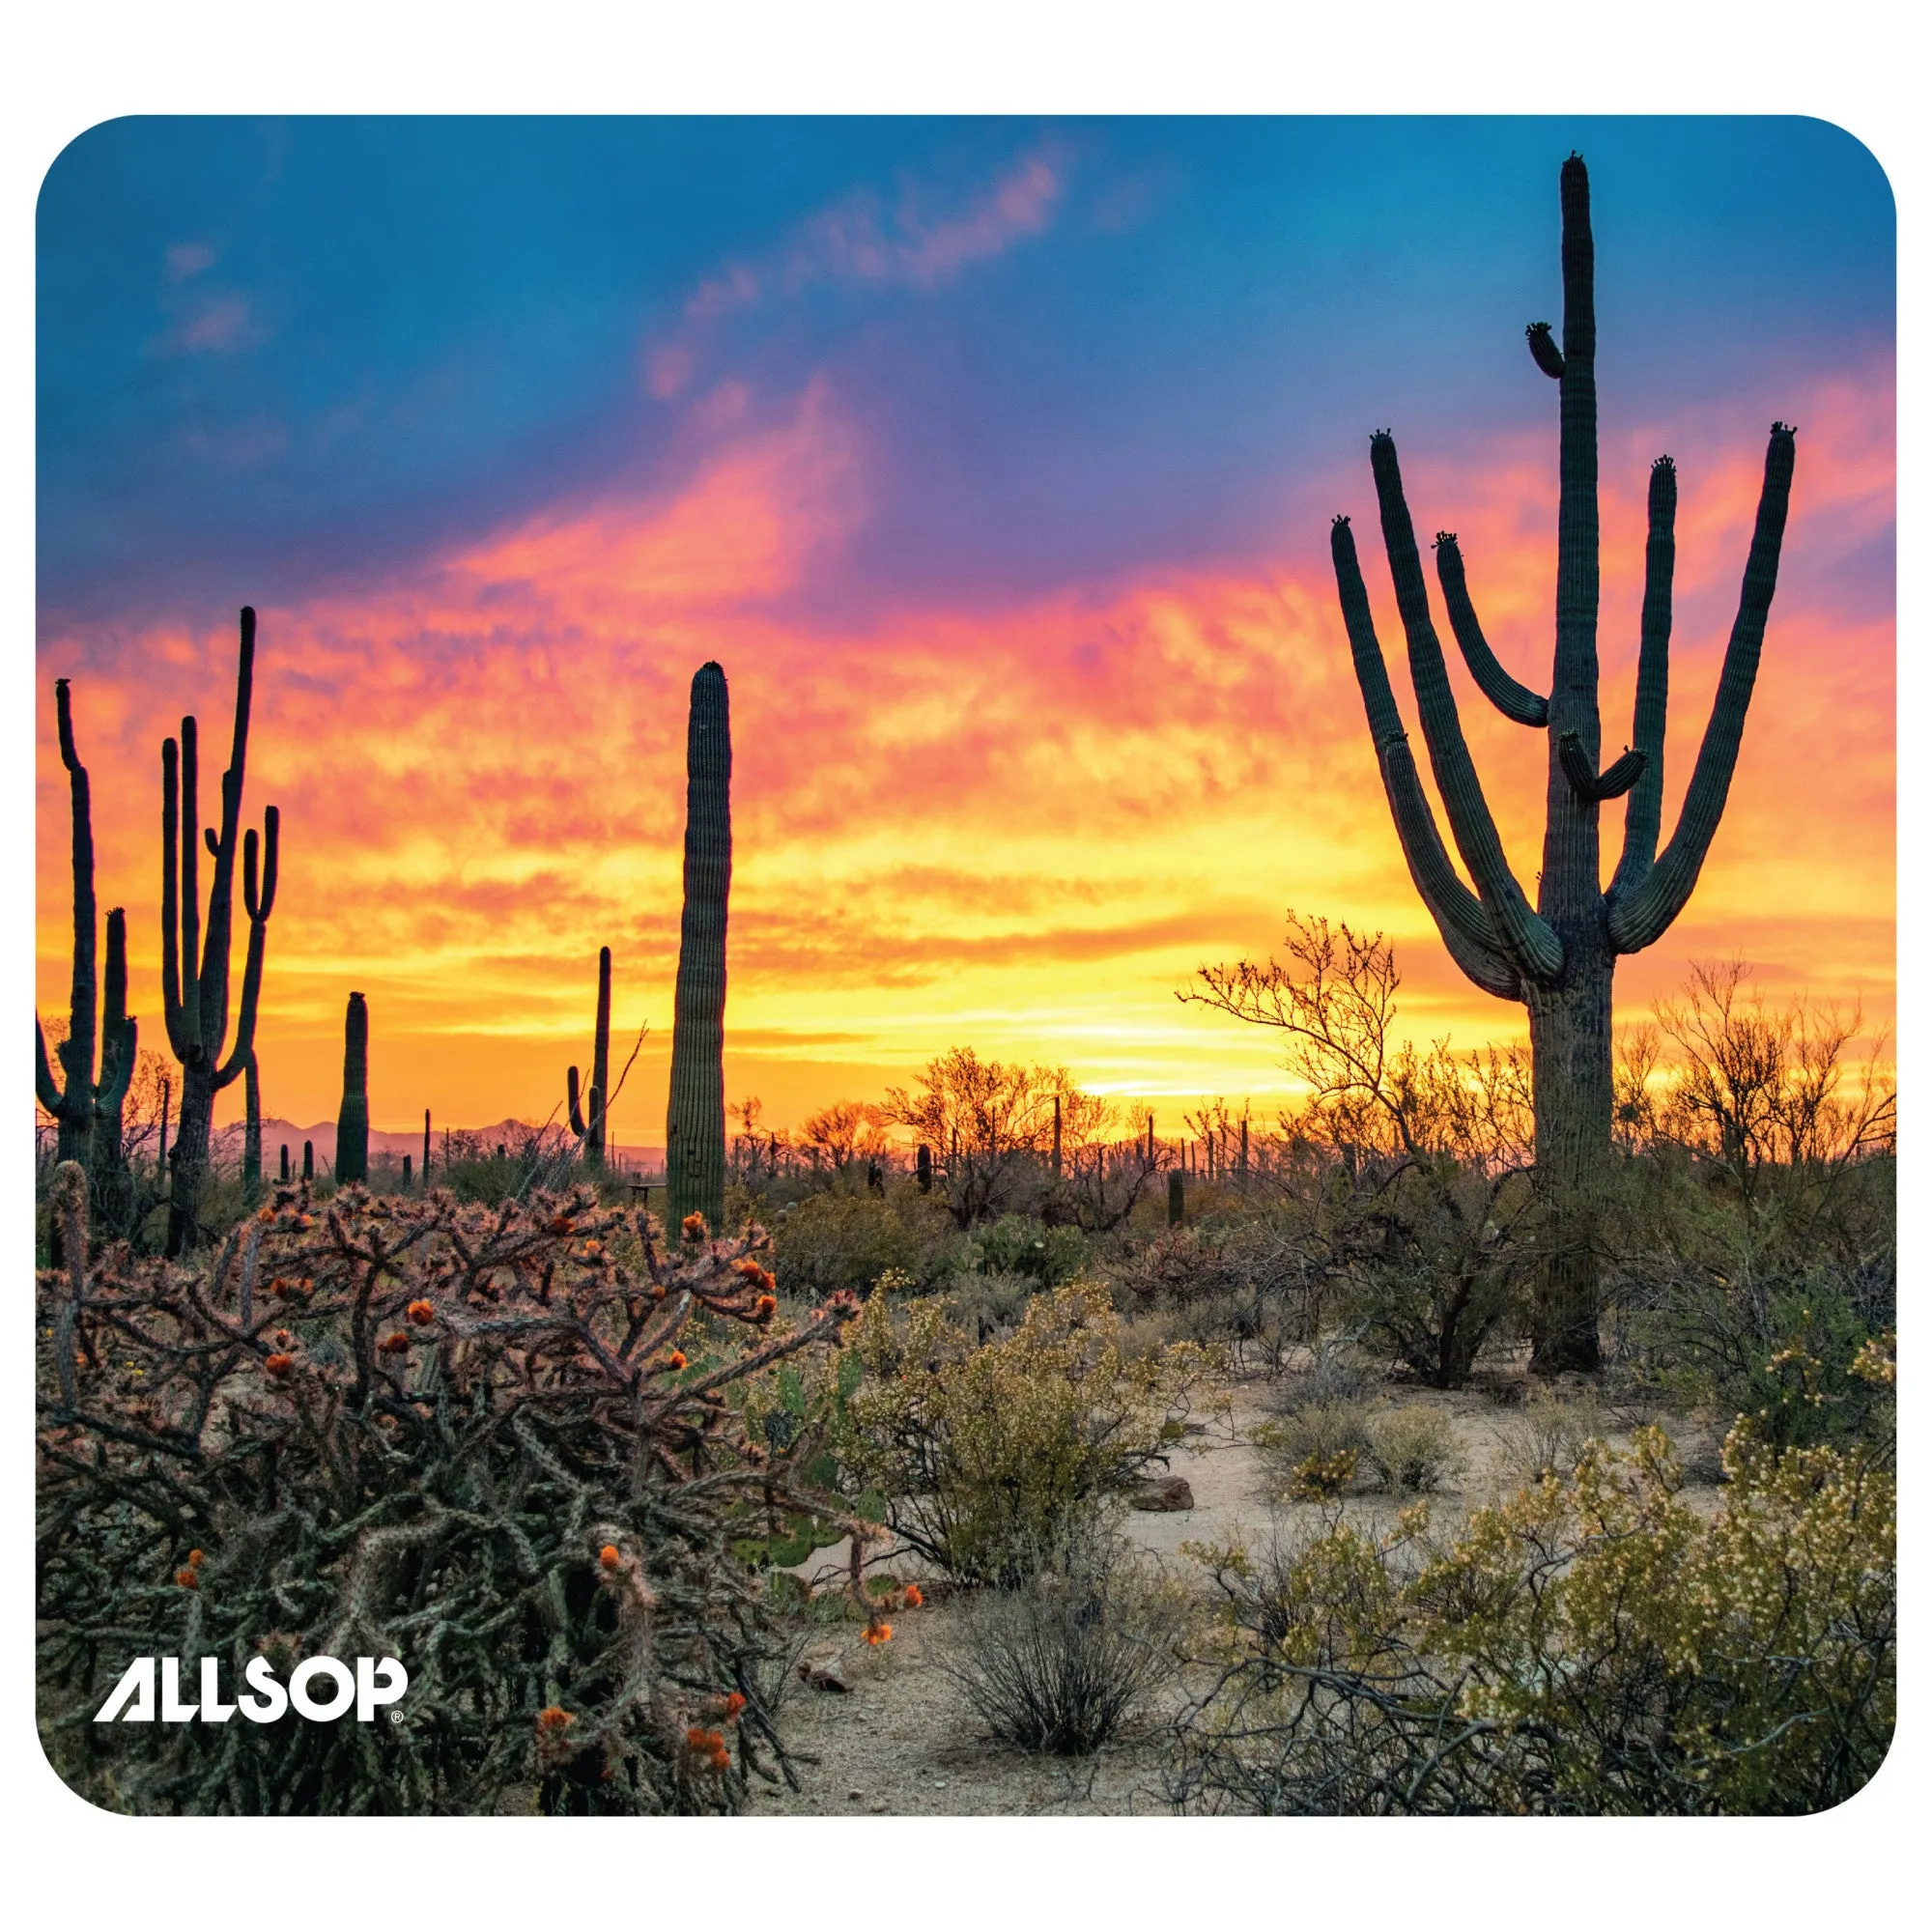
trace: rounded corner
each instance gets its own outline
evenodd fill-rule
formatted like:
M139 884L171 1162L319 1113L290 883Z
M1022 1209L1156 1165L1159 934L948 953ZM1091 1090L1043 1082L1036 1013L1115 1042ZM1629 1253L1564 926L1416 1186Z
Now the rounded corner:
M58 1798L49 1794L41 1802L51 1804L71 1802L83 1807L88 1812L115 1820L129 1820L134 1814L107 1803L84 1790L72 1781L56 1761L41 1723L37 1719L32 1726L38 1758L46 1781L59 1793Z
M111 115L101 120L88 124L65 141L43 169L35 197L36 228L43 215L46 193L57 174L83 144L88 143L106 129L150 117L131 112Z
M1868 162L1879 183L1885 189L1894 233L1897 225L1898 206L1897 193L1889 172L1873 148L1856 131L1845 124L1822 115L1802 115L1795 118L1826 130L1849 144Z

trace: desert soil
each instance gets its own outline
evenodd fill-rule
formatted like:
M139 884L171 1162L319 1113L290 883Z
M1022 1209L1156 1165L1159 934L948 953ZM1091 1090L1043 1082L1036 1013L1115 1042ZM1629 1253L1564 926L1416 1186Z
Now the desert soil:
M857 1623L829 1626L806 1650L808 1659L835 1661L847 1691L812 1690L794 1680L780 1719L789 1747L797 1755L798 1791L753 1782L752 1814L830 1815L1112 1815L1165 1812L1153 1740L1129 1738L1081 1761L1055 1760L993 1744L941 1664L962 1620L960 1603L937 1591L923 1608L894 1614L892 1641L872 1648L862 1640ZM1173 1513L1130 1512L1122 1524L1127 1537L1170 1574L1198 1583L1202 1575L1180 1546L1236 1536L1264 1541L1274 1520L1289 1529L1316 1518L1315 1505L1285 1503L1250 1435L1266 1412L1266 1384L1240 1381L1228 1388L1224 1412L1172 1453L1171 1473L1187 1479L1195 1507ZM1512 1487L1517 1410L1477 1390L1440 1391L1402 1390L1400 1401L1427 1403L1450 1416L1466 1466L1432 1499L1439 1521L1482 1505ZM1661 1421L1700 1475L1709 1467L1709 1433L1688 1417L1660 1415ZM835 1587L848 1556L842 1544L797 1567L798 1575ZM1365 1519L1386 1519L1397 1505L1381 1497L1360 1497L1349 1506ZM1692 1484L1684 1499L1707 1511L1715 1505L1716 1490ZM1629 1430L1605 1417L1610 1441L1626 1447ZM888 1564L907 1577L921 1575L916 1558Z

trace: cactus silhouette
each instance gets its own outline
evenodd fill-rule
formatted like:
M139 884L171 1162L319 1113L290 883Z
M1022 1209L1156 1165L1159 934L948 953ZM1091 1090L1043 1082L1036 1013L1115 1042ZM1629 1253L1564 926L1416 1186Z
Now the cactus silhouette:
M345 1017L344 1088L336 1123L335 1178L339 1186L367 1180L369 1122L367 1093L368 1060L368 1012L363 993L351 991Z
M58 679L55 686L58 742L71 791L73 923L69 1033L56 1051L65 1078L56 1082L47 1054L44 1032L36 1015L36 1097L56 1122L56 1158L91 1170L97 1195L124 1165L121 1153L121 1111L136 1058L137 1027L126 1011L127 977L124 912L116 908L108 913L104 985L97 981L97 934L90 780L78 757L73 734L69 680ZM99 1072L96 1078L97 1019L99 1027Z
M723 1230L725 1148L723 1057L726 922L731 865L729 788L731 761L726 680L720 665L707 662L693 678L688 734L688 798L684 867L684 901L676 987L667 1134L667 1185L669 1220L701 1213L712 1230Z
M200 1239L199 1210L207 1176L214 1096L242 1074L253 1050L268 923L272 909L278 867L278 810L268 806L260 847L252 828L242 838L240 824L251 701L256 621L252 608L242 609L237 696L229 766L221 780L220 830L204 834L213 867L204 926L197 875L204 836L198 826L198 737L195 718L184 717L179 747L172 737L163 743L162 984L169 1047L183 1066L167 1241L170 1257L191 1250ZM250 929L235 1041L226 1059L221 1058L229 1023L229 970L237 852L242 859L244 906Z
M1599 1366L1596 1204L1609 1153L1611 1114L1611 990L1616 958L1655 943L1689 900L1727 799L1772 602L1795 461L1794 431L1774 423L1742 594L1710 717L1674 834L1659 852L1677 480L1667 456L1653 467L1632 750L1602 769L1598 698L1599 526L1594 260L1587 171L1576 154L1561 168L1563 320L1560 349L1546 323L1527 330L1535 365L1559 384L1559 498L1553 676L1546 698L1503 670L1481 631L1455 535L1437 535L1436 572L1450 624L1475 685L1508 719L1548 734L1547 821L1536 908L1512 872L1463 738L1429 601L1392 437L1378 431L1370 445L1381 523L1424 738L1452 836L1475 889L1462 882L1439 834L1391 690L1347 517L1336 518L1330 541L1342 611L1388 803L1412 879L1453 959L1480 988L1527 1006L1533 1066L1537 1182L1548 1218L1534 1322L1534 1367L1547 1373ZM1600 886L1599 817L1603 802L1627 795L1623 853L1608 889Z
M244 1201L250 1208L259 1205L262 1191L262 1126L258 1059L251 1050L244 1067L244 1139L242 1167Z
M587 1167L603 1166L606 1138L606 1118L610 1094L610 1033L611 979L611 955L609 946L600 949L598 989L590 1087L580 1109L579 1068L574 1065L567 1069L568 1117L570 1127L582 1144L582 1159Z

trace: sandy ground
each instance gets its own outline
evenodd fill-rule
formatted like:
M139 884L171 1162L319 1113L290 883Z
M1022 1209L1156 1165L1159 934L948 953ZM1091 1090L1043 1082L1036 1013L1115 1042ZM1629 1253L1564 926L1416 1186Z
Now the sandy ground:
M895 1616L892 1642L868 1648L855 1624L828 1627L807 1655L836 1658L851 1690L843 1694L796 1687L784 1703L781 1725L798 1762L799 1792L754 1783L752 1814L1036 1815L1163 1813L1153 1742L1129 1738L1085 1761L1053 1760L996 1746L980 1736L978 1719L939 1664L959 1625L960 1605L944 1599ZM1196 1506L1188 1512L1127 1514L1123 1532L1172 1574L1198 1581L1199 1569L1181 1551L1182 1543L1265 1537L1274 1519L1287 1527L1316 1518L1315 1506L1284 1503L1249 1434L1266 1413L1267 1386L1241 1382L1230 1389L1230 1414L1176 1447L1170 1472L1188 1481ZM1428 1403L1450 1415L1467 1466L1434 1498L1437 1520L1448 1521L1512 1489L1520 1412L1474 1389L1452 1392L1403 1390L1396 1400ZM797 1567L799 1574L824 1582L838 1577L846 1558L841 1545ZM1659 1417L1682 1449L1709 1448L1706 1435L1686 1417ZM1361 1497L1349 1506L1365 1517L1385 1518L1397 1505L1381 1497ZM1685 1500L1707 1510L1715 1505L1716 1491L1691 1486ZM1611 1441L1627 1445L1628 1430L1609 1427ZM912 1563L894 1563L904 1575L918 1574Z

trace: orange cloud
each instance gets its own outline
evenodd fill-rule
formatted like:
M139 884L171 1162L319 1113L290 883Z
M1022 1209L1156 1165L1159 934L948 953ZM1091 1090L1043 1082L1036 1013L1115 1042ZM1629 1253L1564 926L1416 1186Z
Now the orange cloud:
M716 447L682 488L659 497L573 502L377 583L263 612L246 810L283 809L283 882L270 934L261 1041L267 1105L298 1122L333 1117L346 993L364 990L373 1012L372 1108L378 1125L548 1116L587 1047L597 946L614 948L617 1031L653 1030L615 1122L624 1142L660 1138L679 910L686 701L692 670L715 656L730 676L735 771L727 1084L783 1120L846 1092L876 1091L949 1043L1067 1063L1092 1087L1143 1095L1283 1094L1277 1045L1172 999L1199 963L1271 947L1286 904L1389 930L1403 953L1406 1023L1468 1042L1520 1033L1520 1016L1460 980L1414 898L1382 804L1320 531L1268 569L1161 573L991 609L909 607L845 624L797 595L867 518L866 452L822 384L780 427L753 430L721 405ZM1833 585L1890 516L1889 393L1844 384L1806 398L1787 558L1730 808L1692 906L1661 946L1621 969L1624 1012L1676 986L1689 957L1744 951L1779 985L1857 994L1876 1021L1892 1002L1892 659L1889 611L1838 612ZM186 708L225 743L235 639L227 621L51 639L41 673L73 675L77 732L94 776L101 904L129 907L134 1007L158 1046L157 745ZM1542 439L1448 456L1404 447L1417 525L1458 528L1492 641L1527 681L1548 673L1555 511L1551 453ZM1679 437L1684 488L1666 807L1670 823L1708 711L1754 510L1764 431L1694 423ZM1605 449L1605 743L1628 735L1649 438ZM1492 713L1456 669L1466 728L1519 874L1532 884L1541 835L1544 744ZM43 700L39 759L39 994L44 1010L64 1009L69 932L66 786ZM1407 692L1385 567L1363 550L1398 694ZM1366 456L1332 479L1338 504L1374 530ZM1605 812L1606 873L1621 831Z

